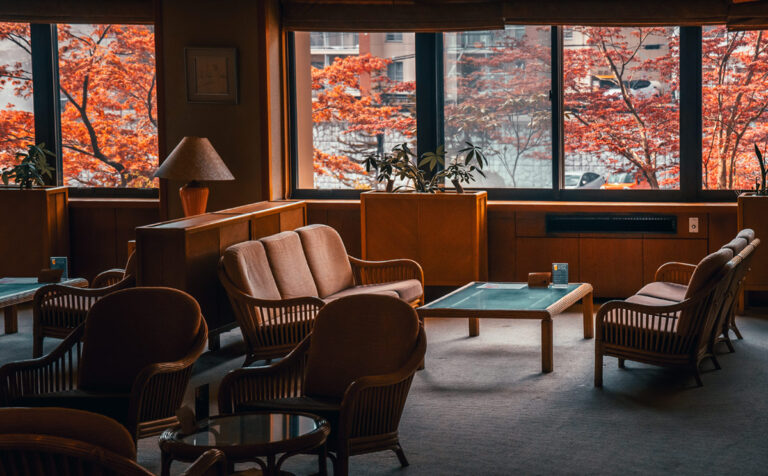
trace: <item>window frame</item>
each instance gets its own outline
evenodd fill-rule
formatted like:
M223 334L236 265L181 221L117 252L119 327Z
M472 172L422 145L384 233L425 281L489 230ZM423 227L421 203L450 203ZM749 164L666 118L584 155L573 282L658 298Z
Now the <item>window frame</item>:
M543 200L560 201L622 202L736 202L739 190L703 190L702 185L702 28L694 26L680 26L680 134L680 188L673 190L591 190L565 189L563 138L564 131L562 82L564 27L551 25L552 77L550 94L552 113L552 187L540 189L512 188L482 188L464 187L468 190L486 190L490 200L527 201ZM416 33L416 52L417 154L434 151L438 144L444 144L443 91L443 33ZM288 32L286 41L288 62L287 73L289 108L289 177L291 198L346 199L358 198L362 190L326 189L298 189L296 116L295 47L293 32Z

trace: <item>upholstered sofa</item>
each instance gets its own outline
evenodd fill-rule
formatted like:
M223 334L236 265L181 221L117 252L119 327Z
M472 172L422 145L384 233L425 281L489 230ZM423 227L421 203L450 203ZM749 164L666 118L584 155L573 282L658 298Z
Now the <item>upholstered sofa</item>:
M358 294L378 294L397 297L416 307L423 302L423 271L417 262L405 259L376 262L359 260L348 255L339 234L330 226L315 224L284 232L257 240L239 243L228 248L219 262L219 277L228 295L248 348L245 365L257 360L284 356L298 344L311 330L315 314L326 303L342 297Z
M616 356L622 369L626 359L657 365L686 368L692 372L698 385L702 385L698 365L706 358L711 358L716 368L720 368L714 353L714 344L722 334L731 348L728 336L729 329L735 328L733 312L739 287L747 273L754 250L760 243L752 230L746 229L719 250L705 257L696 265L681 263L666 263L657 270L654 282L647 284L634 295L623 301L611 301L602 306L596 318L595 367L595 386L602 386L602 356Z

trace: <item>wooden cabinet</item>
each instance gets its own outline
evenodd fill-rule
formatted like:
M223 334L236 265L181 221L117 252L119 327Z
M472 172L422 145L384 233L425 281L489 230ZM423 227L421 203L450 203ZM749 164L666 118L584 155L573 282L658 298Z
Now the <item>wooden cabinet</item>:
M0 276L36 276L41 269L49 266L49 257L54 256L69 256L68 188L64 187L36 188L22 190L17 187L0 187L0 262Z
M363 259L376 260L407 258L417 261L423 267L426 286L456 286L465 284L470 281L487 280L487 193L481 192L427 194L371 192L361 194L361 243Z
M753 229L757 238L761 238L761 244L755 251L751 266L751 270L747 277L744 287L744 291L768 291L768 252L765 251L768 246L768 196L757 196L753 194L743 194L738 197L738 229L749 228Z
M219 258L228 247L236 243L259 238L303 226L306 222L306 208L304 202L277 201L259 203L136 228L136 240L138 284L145 286L168 286L186 291L198 300L209 328L209 346L217 349L219 334L235 327L235 320L226 294L218 279L217 270Z
M642 252L643 238L613 237L609 238L603 238L583 237L579 239L579 255L580 281L592 284L595 295L603 297L627 297L643 286L643 256Z

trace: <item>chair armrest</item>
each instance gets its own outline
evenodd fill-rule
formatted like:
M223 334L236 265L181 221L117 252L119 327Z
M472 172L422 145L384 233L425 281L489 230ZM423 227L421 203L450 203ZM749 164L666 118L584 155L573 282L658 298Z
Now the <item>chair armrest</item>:
M424 288L424 277L422 268L417 262L409 259L400 259L381 261L367 261L348 256L349 261L352 268L354 278L356 285L361 285L376 284L413 279L419 280L423 291Z
M285 357L279 361L267 366L242 368L231 371L225 376L220 385L218 397L219 414L229 414L237 411L238 405L249 401L295 397L303 395L303 383L306 360L310 342L310 336L307 336Z
M696 268L696 265L676 262L668 262L658 268L655 274L654 281L657 281L673 283L684 285L688 285L692 275Z
M109 286L117 283L123 279L125 270L118 268L113 268L100 273L92 280L91 285L92 288L100 288Z
M0 405L7 406L13 401L20 398L48 393L75 389L77 385L77 371L82 349L81 340L84 330L84 325L80 325L59 344L50 354L34 359L12 362L0 367Z
M227 474L226 458L223 452L217 449L210 449L205 452L192 463L180 476L223 476Z

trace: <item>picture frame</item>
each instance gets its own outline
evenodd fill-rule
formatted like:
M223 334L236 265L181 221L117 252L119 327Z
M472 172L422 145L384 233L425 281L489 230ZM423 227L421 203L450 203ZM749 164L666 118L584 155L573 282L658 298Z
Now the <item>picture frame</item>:
M210 103L237 104L238 100L237 81L237 48L191 47L185 49L185 60L187 84L187 101L191 103Z

